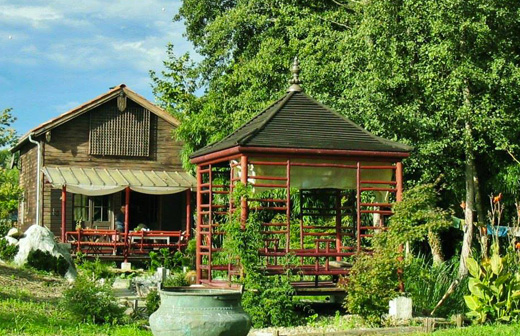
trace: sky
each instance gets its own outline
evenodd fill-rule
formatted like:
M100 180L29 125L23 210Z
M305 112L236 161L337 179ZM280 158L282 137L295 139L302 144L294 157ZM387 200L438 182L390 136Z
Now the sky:
M173 44L178 55L188 52L196 57L192 45L182 36L185 30L182 22L173 22L172 18L177 13L181 1L150 0L92 0L82 1L60 0L0 0L0 111L6 108L13 108L12 113L17 119L13 126L20 136L44 122L105 92L111 87L122 83L153 102L149 70L162 71L162 62L166 57L166 46L169 42Z

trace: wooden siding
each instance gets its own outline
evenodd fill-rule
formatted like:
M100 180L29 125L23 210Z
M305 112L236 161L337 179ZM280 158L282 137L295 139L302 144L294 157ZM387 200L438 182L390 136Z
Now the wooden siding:
M37 182L36 184L37 156L37 146L29 143L21 149L20 153L19 166L21 167L20 174L20 185L23 190L23 199L19 206L19 224L23 230L27 229L30 226L35 223L36 217L36 190Z
M51 166L101 167L112 168L119 168L167 170L173 170L182 169L182 164L180 158L181 143L172 139L172 134L174 126L153 114L152 122L150 150L150 155L148 158L136 157L118 157L89 155L89 131L90 113L103 113L103 108L107 105L103 105L52 130L50 142L46 142L44 148L44 166ZM106 103L107 104L116 104L116 98ZM128 101L129 106L136 103Z
M61 189L52 189L51 185L48 184L44 184L43 199L43 224L51 230L57 238L61 236ZM75 226L72 219L72 193L66 193L66 215L67 221L66 230L73 230Z

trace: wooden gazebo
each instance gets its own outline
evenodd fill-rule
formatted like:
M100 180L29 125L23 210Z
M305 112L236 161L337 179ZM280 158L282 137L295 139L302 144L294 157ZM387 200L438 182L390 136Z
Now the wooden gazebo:
M410 155L411 147L375 136L302 92L298 76L299 68L296 58L292 68L293 76L288 93L224 139L195 152L191 157L191 162L197 165L197 248L196 263L198 282L206 283L228 282L238 273L235 265L219 263L223 235L222 224L238 206L246 216L252 211L262 211L262 232L265 246L260 252L265 259L265 271L269 274L280 274L286 272L288 267L301 277L301 282L316 286L330 284L333 278L348 274L351 256L363 251L369 251L371 237L379 230L384 230L386 217L392 215L392 204L402 198L402 160ZM234 205L230 197L237 182L252 186L255 197ZM278 259L289 254L295 256L299 264L281 265Z

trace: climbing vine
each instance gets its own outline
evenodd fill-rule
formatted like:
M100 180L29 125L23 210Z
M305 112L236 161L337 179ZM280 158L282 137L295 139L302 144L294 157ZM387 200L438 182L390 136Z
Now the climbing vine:
M229 216L228 222L224 224L224 230L226 234L223 247L228 261L240 268L240 276L239 281L245 289L242 299L242 305L244 309L252 318L252 323L255 328L271 326L290 326L296 324L300 318L296 310L298 304L294 299L295 291L290 282L289 272L282 275L268 276L264 270L265 261L260 255L259 251L263 246L263 238L261 232L261 222L258 212L254 211L249 212L245 224L242 219L242 212L239 205L236 211ZM240 205L243 198L251 198L253 193L252 188L238 183L234 189L233 198L235 204ZM291 258L289 255L282 263L288 264Z

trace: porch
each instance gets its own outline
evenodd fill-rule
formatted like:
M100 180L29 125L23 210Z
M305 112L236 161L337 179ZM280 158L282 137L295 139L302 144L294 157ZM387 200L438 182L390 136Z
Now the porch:
M64 167L44 167L43 171L48 183L52 188L61 190L60 198L61 216L60 241L71 244L72 254L80 252L88 257L93 256L117 260L126 260L136 258L146 258L150 251L161 248L180 249L185 246L191 235L192 222L191 215L191 190L195 185L195 179L189 174L182 172L157 172L153 171Z

